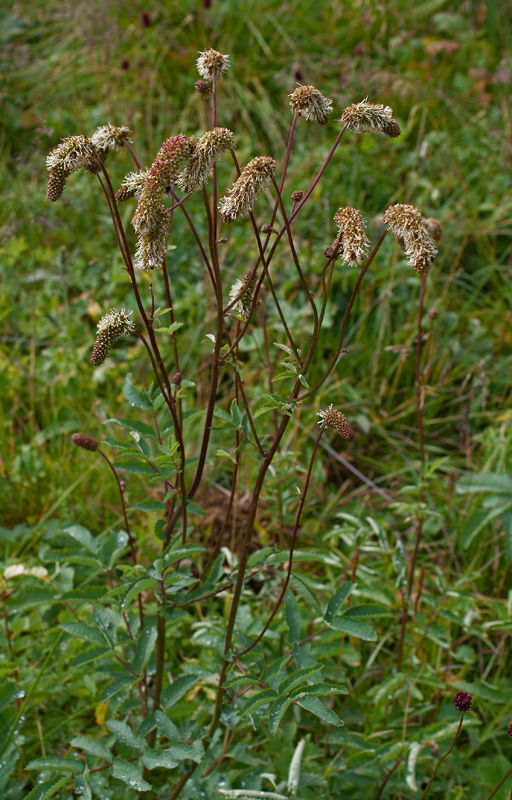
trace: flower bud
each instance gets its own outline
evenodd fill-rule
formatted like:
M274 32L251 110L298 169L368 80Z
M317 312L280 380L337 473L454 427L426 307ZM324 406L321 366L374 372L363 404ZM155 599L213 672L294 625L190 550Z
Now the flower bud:
M299 203L302 199L304 195L304 192L300 190L295 190L291 195L291 199L294 204Z
M84 434L79 433L71 434L71 439L74 444L83 449L91 451L97 451L100 445L98 441L94 437Z
M455 694L454 701L454 705L456 709L462 712L468 711L471 707L473 698L470 693L464 691L460 691Z
M327 410L318 412L318 416L320 416L319 424L334 428L345 440L352 440L355 436L355 432L348 422L345 416L333 407L332 403Z

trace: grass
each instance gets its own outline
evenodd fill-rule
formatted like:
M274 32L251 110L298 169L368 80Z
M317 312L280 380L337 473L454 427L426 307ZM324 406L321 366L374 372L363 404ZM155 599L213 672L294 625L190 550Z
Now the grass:
M71 448L69 434L81 430L103 439L105 419L128 415L121 387L127 371L141 387L149 378L138 345L121 344L101 369L88 364L96 322L109 307L133 305L103 204L89 176L74 176L63 202L51 207L44 199L44 156L61 138L110 121L131 126L142 163L151 162L162 140L172 133L199 134L209 125L203 103L193 89L197 52L211 45L232 56L232 72L222 85L221 124L239 131L237 153L241 163L259 152L283 152L291 119L285 98L299 82L315 84L339 109L364 97L391 105L404 133L397 141L351 136L315 194L296 240L301 258L312 263L318 286L324 248L334 239L333 211L347 202L361 209L372 232L390 202L411 202L443 223L444 235L436 265L428 277L423 321L426 449L425 522L417 569L426 568L413 624L407 629L402 672L395 671L403 587L414 539L418 497L417 419L414 384L419 282L390 240L357 298L346 342L348 352L315 400L306 400L288 434L264 498L267 507L258 522L260 545L273 545L293 524L298 484L314 444L307 434L316 411L331 404L341 407L358 432L355 444L342 449L334 435L315 469L299 546L327 549L335 561L323 571L302 564L300 574L321 597L343 577L357 579L359 602L377 601L393 611L393 619L378 624L379 643L361 643L330 632L313 651L325 662L329 680L347 680L352 694L338 706L346 728L319 729L288 714L281 747L261 740L251 750L255 765L238 749L222 767L231 787L262 773L268 758L279 780L285 777L298 735L308 737L305 799L316 797L324 780L333 796L372 797L414 736L447 750L452 689L468 688L477 699L458 744L439 774L445 797L482 800L509 766L510 674L508 663L511 516L482 517L504 499L500 492L461 492L464 473L506 473L510 470L512 345L511 266L512 197L508 179L511 157L511 15L507 3L406 2L294 4L213 1L210 9L184 2L154 4L145 28L142 5L50 2L5 12L1 134L3 199L0 221L0 504L4 561L36 564L47 550L63 544L66 524L83 524L104 540L122 523L116 487L92 457ZM93 735L103 675L65 672L64 666L78 648L71 642L38 684L11 779L2 784L9 800L21 799L32 785L22 767L34 756L65 753L69 737L83 731ZM207 370L187 375L199 358L208 361L199 326L213 313L202 268L180 218L176 217L171 275L186 377L196 380L196 404L199 408L208 388ZM5 644L2 670L28 691L65 613L36 578L25 577L24 597L10 601L12 654ZM290 191L305 188L302 181L318 167L339 127L332 120L325 129L301 128L292 158ZM335 347L336 333L355 279L350 271L339 269L322 339L326 360ZM212 470L209 491L200 498L209 515L198 531L203 540L214 535L223 495L214 487L230 485L229 464ZM287 313L306 339L308 322L285 256L276 261ZM414 771L404 757L384 787L384 798L413 798ZM98 582L84 566L64 565L51 586L61 593ZM232 233L222 267L239 277L252 257L241 234ZM265 343L257 328L243 355L249 391L259 391L259 358ZM131 513L146 563L155 557L154 519ZM153 496L139 476L129 476L129 499L133 505ZM422 751L416 772L416 785L426 784L435 762ZM123 150L113 165L115 186L132 166ZM204 658L191 621L183 637ZM245 466L240 487L250 487L254 473ZM236 553L238 526L234 522L228 543ZM322 374L324 363L313 364L310 382ZM192 711L202 720L200 699L192 698ZM158 304L164 306L163 288L154 281ZM301 608L307 636L312 613ZM230 166L220 166L221 180L230 180ZM222 629L222 606L211 611ZM183 702L175 717L185 720L188 708ZM368 487L374 483L395 503ZM207 682L199 695L209 701ZM191 214L201 208L193 196Z

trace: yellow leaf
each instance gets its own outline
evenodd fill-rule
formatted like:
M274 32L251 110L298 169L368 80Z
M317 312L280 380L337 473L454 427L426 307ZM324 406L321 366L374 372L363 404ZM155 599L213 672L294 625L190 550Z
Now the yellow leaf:
M99 726L103 726L107 715L108 708L105 703L99 703L95 710L95 718L96 722Z

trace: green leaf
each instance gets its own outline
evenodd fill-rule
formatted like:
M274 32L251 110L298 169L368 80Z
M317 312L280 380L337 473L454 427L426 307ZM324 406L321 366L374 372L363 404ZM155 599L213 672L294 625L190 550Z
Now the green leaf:
M315 665L313 666L304 668L293 672L284 680L283 680L279 686L279 694L282 695L290 693L295 687L306 683L308 679L319 673L323 669L323 665Z
M166 751L169 755L169 757L181 760L189 759L199 763L204 756L204 747L201 740L195 740L192 744L188 745L172 744Z
M64 529L65 534L66 533L85 547L90 553L97 554L99 545L90 532L85 528L79 525L72 525Z
M148 463L144 461L116 461L114 465L117 470L132 474L138 474L155 475L156 473L155 469Z
M77 775L75 778L74 794L82 796L83 800L92 800L92 794L91 789L89 785L83 776Z
M187 675L177 679L168 687L162 692L161 699L161 704L164 709L169 708L181 699L194 684L198 682L199 678L197 675Z
M144 410L152 410L152 404L147 397L140 393L133 385L131 381L132 373L128 373L123 384L122 391L124 397L131 406Z
M60 595L60 599L63 601L77 601L81 603L94 602L100 599L104 596L104 588L100 586L88 586L86 587L73 589Z
M147 748L140 760L144 766L151 770L158 767L162 768L173 769L178 766L178 761L172 758L168 751L156 750Z
M275 734L280 723L285 713L292 701L290 697L278 697L271 706L269 716L269 730L272 736Z
M116 419L113 418L105 421L103 424L113 424L118 425L128 430L135 430L143 436L155 439L157 438L156 434L151 425L136 420Z
M502 524L505 534L506 555L506 559L507 563L512 563L512 511L506 511L502 516Z
M108 720L105 724L108 729L116 736L117 740L137 749L143 748L147 745L142 737L132 731L131 727L125 722L118 720Z
M261 681L265 684L269 682L269 680L273 678L280 673L291 659L291 655L287 655L280 658L271 663L264 671L261 676Z
M164 736L172 741L179 741L180 735L178 728L162 711L158 710L154 712L154 717L158 728L163 735Z
M258 563L265 559L270 554L274 553L274 549L271 547L264 547L251 555L248 559L247 563L247 567L250 569Z
M193 544L178 547L173 545L164 552L163 557L164 564L166 567L175 563L183 558L191 556L198 553L205 552L204 546Z
M106 642L114 649L117 639L117 622L110 611L104 608L96 607L94 610L93 615L96 623Z
M70 742L71 747L83 750L88 753L102 759L106 759L111 764L113 759L112 753L100 742L94 738L83 736L79 736L72 739Z
M144 671L150 659L156 643L157 637L157 631L156 627L150 627L143 630L138 639L133 667L134 666L134 671L140 674Z
M369 641L377 641L377 633L366 623L344 617L345 616L339 616L334 618L330 624L330 627L336 630L347 634L354 637Z
M71 668L82 666L97 660L107 655L112 656L112 649L103 646L97 647L89 648L78 655L71 663Z
M354 607L344 612L343 617L356 618L362 618L360 619L369 618L390 617L394 615L390 610L384 607L377 605L368 604Z
M290 579L290 583L292 587L305 601L312 609L320 615L322 615L322 610L319 602L302 578L298 575L291 574Z
M215 416L220 418L231 425L232 423L232 419L231 415L222 409L218 407L214 407L214 416Z
M321 684L312 684L296 688L290 692L290 696L294 699L299 699L305 696L311 695L318 696L330 696L338 694L348 695L350 693L347 687L338 685L330 685L319 683Z
M247 700L241 709L237 714L241 717L249 713L272 701L276 700L278 693L271 689L266 689L259 692L251 698Z
M130 510L140 510L145 512L164 511L166 508L165 503L157 500L149 500L140 503L136 505L130 507Z
M158 582L153 578L145 577L136 580L130 583L128 588L120 599L119 608L119 613L122 613L133 598L137 596L143 591L151 589L153 590L158 586Z
M105 645L105 639L99 631L91 628L81 623L67 622L69 623L62 623L59 627L66 632L81 639L91 641L96 644Z
M310 550L300 550L294 551L293 558L294 563L306 561L315 562L315 561L324 563L326 562L327 554L312 549ZM268 557L267 563L270 565L289 561L290 554L288 550L277 552L275 552Z
M327 724L337 726L341 726L344 724L335 712L325 706L317 696L305 696L296 702L302 707L321 719Z
M235 400L233 400L231 404L230 411L232 420L234 424L239 429L241 425L242 415Z
M187 500L187 512L199 516L203 517L207 517L209 515L195 503L191 502Z
M110 771L113 777L123 781L133 789L137 791L145 792L151 790L152 786L144 780L136 767L131 763L121 759L116 758Z
M287 591L284 598L286 619L289 631L289 642L292 644L300 640L301 618L299 609L293 593L289 591Z
M317 661L311 653L311 642L306 642L300 645L296 644L293 645L293 657L297 665L300 669L316 665Z
M29 794L25 796L24 800L47 800L53 796L57 791L69 782L69 778L65 777L66 778L54 778L36 786Z
M330 623L334 616L350 594L354 586L349 582L345 582L338 589L328 602L325 614L324 615L324 620L328 623Z
M461 539L462 548L465 550L469 547L475 537L491 520L501 515L509 506L508 504L489 510L479 509L472 514L466 522L462 530Z
M26 768L30 770L49 770L73 773L82 773L85 765L80 761L76 759L69 759L57 757L48 757L33 760L28 763Z
M506 474L488 472L490 473L483 473L466 476L457 484L456 489L457 493L463 494L488 491L498 493L512 494L512 477Z

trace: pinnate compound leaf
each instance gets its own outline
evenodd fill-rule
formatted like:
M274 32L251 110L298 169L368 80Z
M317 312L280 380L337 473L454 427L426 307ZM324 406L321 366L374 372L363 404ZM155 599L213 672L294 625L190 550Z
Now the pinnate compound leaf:
M334 618L330 624L331 628L349 635L358 638L368 641L377 641L377 634L367 623L344 617L346 616L339 616Z
M167 751L163 750L157 750L146 748L142 757L141 760L144 766L151 770L155 768L159 768L173 769L178 766L178 761L173 759Z
M291 655L286 655L276 660L269 665L264 671L261 676L261 681L266 684L271 679L278 675L284 668L291 658Z
M53 797L57 791L69 782L69 778L66 777L62 778L54 778L36 786L23 800L49 800L49 798Z
M371 618L388 617L393 616L392 612L388 609L382 606L370 604L353 607L345 612L342 617L347 618L359 618L357 619Z
M299 641L300 637L301 621L301 615L295 597L292 592L287 591L284 598L286 619L289 631L289 642L292 644Z
M72 525L64 529L65 534L66 533L82 545L90 552L97 555L99 545L90 532L85 527L78 525Z
M299 705L321 719L327 724L337 726L342 726L344 723L335 712L325 706L317 696L306 696L296 701Z
M70 743L71 747L83 750L90 754L106 760L111 763L113 759L112 753L100 742L90 737L83 736L79 736L72 739Z
M274 690L270 689L266 689L258 693L247 701L238 713L238 715L242 717L251 712L270 702L275 701L278 696Z
M97 630L80 623L69 622L60 624L60 628L66 632L81 639L93 642L100 645L105 646L105 639L101 633Z
M275 734L280 723L285 713L292 701L290 697L285 696L283 697L278 697L271 706L269 716L269 732L273 735Z
M143 630L138 639L134 663L134 669L137 674L141 674L146 667L150 659L156 644L157 638L157 631L156 627L148 627Z
M133 732L130 726L126 723L119 720L108 720L105 724L110 731L115 734L117 740L137 749L146 747L146 743L143 738Z
M187 675L177 679L168 687L162 692L161 699L161 704L164 709L169 708L181 699L186 693L199 679L197 675Z
M353 589L353 585L349 582L345 582L338 589L328 603L324 616L325 622L330 623L334 616L345 601Z
M131 763L121 759L115 758L111 769L111 773L113 777L123 781L133 789L137 791L145 792L152 789L152 785L145 781L136 767Z
M133 385L131 380L132 376L132 373L128 373L123 384L122 392L129 405L143 410L152 410L152 404L145 395L141 394Z
M300 669L290 674L286 679L282 681L279 687L279 694L283 695L288 693L298 686L306 683L308 679L318 674L323 669L323 665L314 665L314 666L303 668L305 669Z
M26 768L30 770L48 770L75 773L81 773L84 768L84 764L80 761L76 759L69 759L57 757L47 757L33 760L28 763Z

